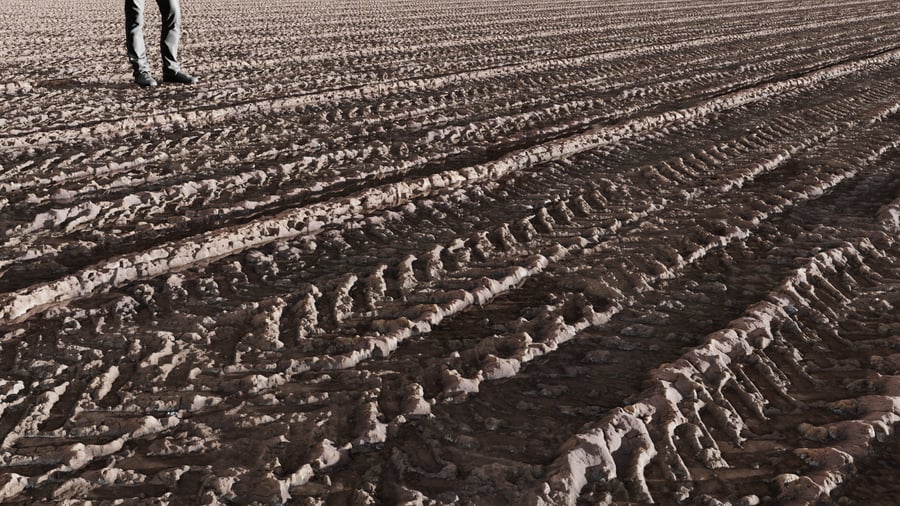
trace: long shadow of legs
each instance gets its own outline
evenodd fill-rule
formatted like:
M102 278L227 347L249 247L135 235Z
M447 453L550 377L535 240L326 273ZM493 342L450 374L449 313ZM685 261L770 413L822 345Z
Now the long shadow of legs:
M40 81L35 83L34 87L39 88L62 89L84 89L99 88L121 90L135 87L131 81L108 82L88 81L84 81L72 78L63 78L61 79L55 79Z

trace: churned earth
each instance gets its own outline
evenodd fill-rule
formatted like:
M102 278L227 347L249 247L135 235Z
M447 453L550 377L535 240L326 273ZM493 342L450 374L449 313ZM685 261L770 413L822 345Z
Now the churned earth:
M574 505L602 504L897 504L900 499L900 308L900 7L895 0L635 1L540 0L404 1L199 0L184 3L183 66L203 79L197 86L134 87L124 54L120 0L4 0L0 7L0 504L369 504ZM149 1L147 41L156 41L159 14Z

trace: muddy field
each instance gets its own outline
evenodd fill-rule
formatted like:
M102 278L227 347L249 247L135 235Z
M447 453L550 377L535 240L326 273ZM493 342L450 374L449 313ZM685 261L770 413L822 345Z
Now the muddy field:
M707 504L900 504L900 125L900 7L895 0L652 1L648 0L377 1L209 0L184 1L183 66L203 78L198 86L135 87L125 57L121 0L2 0L0 15L0 502L12 504L463 504L480 505ZM148 55L158 53L158 10L148 1Z

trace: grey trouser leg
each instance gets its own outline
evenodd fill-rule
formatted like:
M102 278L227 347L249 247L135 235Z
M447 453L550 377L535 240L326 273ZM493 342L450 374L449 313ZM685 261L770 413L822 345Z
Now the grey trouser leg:
M181 16L179 0L157 0L162 19L161 48L164 72L171 73L179 70L177 54L181 30ZM129 61L135 73L149 70L143 34L144 16L144 0L125 0L126 42Z
M181 17L180 4L179 0L157 0L162 19L161 44L161 50L164 73L168 74L176 72L180 69L177 56L179 43L181 32Z
M125 15L126 43L129 61L135 74L141 71L148 71L149 67L146 56L146 52L143 34L144 16L144 0L125 0Z

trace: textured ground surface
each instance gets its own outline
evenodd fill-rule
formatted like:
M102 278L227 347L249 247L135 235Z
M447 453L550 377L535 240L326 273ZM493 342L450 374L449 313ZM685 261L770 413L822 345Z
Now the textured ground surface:
M900 9L896 1L401 1L201 0L185 2L184 64L204 79L195 87L134 88L125 64L119 0L2 0L0 7L0 503L344 504L730 504L786 503L895 504L900 496L897 425L900 420ZM157 52L158 13L148 1L148 50Z

